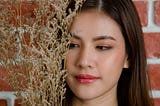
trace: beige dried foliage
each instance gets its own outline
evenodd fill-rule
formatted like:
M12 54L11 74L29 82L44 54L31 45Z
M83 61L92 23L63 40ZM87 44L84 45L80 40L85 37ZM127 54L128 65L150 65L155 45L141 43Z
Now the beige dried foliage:
M66 51L67 53L68 47L70 34L69 33L69 28L74 16L76 15L78 10L81 6L84 0L76 0L76 8L67 15L66 10L70 1L68 0L40 0L34 1L36 0L31 1L13 0L5 1L7 0L1 0L0 3L0 64L4 69L8 76L1 76L1 79L9 83L9 84L16 92L17 97L21 99L22 106L62 106L62 103L66 89L65 88L65 80L66 74L65 69L63 65L65 61ZM21 4L22 2L31 3L35 3L39 5L34 11L35 18L27 17L21 15L22 13L20 9L22 5ZM23 19L27 20L23 23ZM17 9L13 9L14 6ZM19 23L16 26L15 23ZM5 4L8 3L8 5Z

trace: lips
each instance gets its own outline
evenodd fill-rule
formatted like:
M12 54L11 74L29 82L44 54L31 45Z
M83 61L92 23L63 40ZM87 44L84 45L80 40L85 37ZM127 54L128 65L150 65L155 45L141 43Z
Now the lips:
M80 74L75 77L77 80L79 82L83 84L87 84L92 83L99 79L100 78L92 75L86 74Z

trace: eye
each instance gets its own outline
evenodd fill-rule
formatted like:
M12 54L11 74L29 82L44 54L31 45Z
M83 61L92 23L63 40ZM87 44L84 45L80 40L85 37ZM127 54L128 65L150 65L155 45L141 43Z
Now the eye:
M111 49L113 47L109 46L97 46L96 48L102 51Z
M70 43L69 45L69 49L72 49L80 47L79 46L79 45L74 43Z

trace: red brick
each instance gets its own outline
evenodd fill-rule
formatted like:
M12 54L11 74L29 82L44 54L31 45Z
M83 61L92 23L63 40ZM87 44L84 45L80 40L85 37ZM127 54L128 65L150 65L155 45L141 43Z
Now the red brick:
M160 0L159 2L158 0L154 2L154 20L157 25L160 25Z
M145 45L147 53L147 57L151 58L154 57L160 58L160 33L145 33L144 36L145 41Z
M7 84L8 83L2 80L0 80L0 91L12 91L13 89Z
M6 70L4 70L5 68L0 67L0 91L14 91L20 88L23 89L21 88L26 88L27 80L28 82L27 77L28 79L27 74L27 70L26 72L27 65L25 64L26 65L16 66L11 65L6 68ZM10 83L7 83L8 82Z
M141 22L142 26L147 26L148 24L148 1L134 1L134 3L136 7L139 14L139 15Z
M22 1L21 4L21 9L20 7L21 11L21 15L28 15L32 17L34 17L34 9L38 7L38 6L37 2L33 1Z
M27 24L33 24L29 22L31 22L31 17L32 18L35 18L34 11L34 9L38 7L37 3L33 1L22 1L16 4L12 4L13 9L15 10L15 9L19 11L16 11L16 17L19 16L21 20L21 22L20 24L20 20L16 20L16 21L15 25L16 24L19 26L21 24L23 25L24 23ZM29 19L30 21L28 21Z
M156 64L158 65L149 65L149 73L151 84L151 88L155 90L159 90L160 88L160 64Z
M14 75L10 73L6 72L9 71L4 69L5 68L0 67L0 91L13 91L19 88L17 87L20 86L25 87L25 81L24 83L25 79L25 76L26 78L25 73L27 71L24 71L23 72L24 68L22 67L15 66L11 66L9 69L13 68L12 69L14 70L10 70L14 73L16 74L14 74ZM21 76L17 74L15 73L18 72L20 71L24 73L21 75ZM16 86L13 85L16 84ZM19 81L21 82L16 82Z
M0 106L7 106L7 101L3 99L0 99Z
M24 0L26 1L21 0L23 1L17 1L19 2L12 3L8 1L6 1L4 2L3 0L4 7L1 7L3 8L1 9L6 8L6 4L10 9L11 11L4 16L5 18L9 16L8 15L12 13L13 15L12 19L11 17L12 20L5 20L8 21L15 26L19 26L25 24L32 24L32 23L31 19L34 18L35 18L34 11L34 9L38 7L38 3L34 1L30 1ZM31 21L28 21L29 20Z
M21 100L20 99L16 99L14 105L15 106L21 106L21 103L20 105Z
M154 106L160 106L160 98L158 99L154 99Z
M4 77L5 76L7 76L7 74L1 66L0 69L0 76L1 74L0 79L0 91L11 91L12 89L7 83L6 81L2 80Z

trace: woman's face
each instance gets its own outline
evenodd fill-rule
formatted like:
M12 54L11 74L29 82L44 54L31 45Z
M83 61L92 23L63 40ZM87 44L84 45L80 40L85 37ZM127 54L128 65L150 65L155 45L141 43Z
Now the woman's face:
M123 68L127 68L128 67L127 56L125 49L125 42L119 27L113 19L112 19L108 16L102 13L94 11L90 11L86 12L83 12L78 15L74 20L72 25L70 31L73 37L69 40L71 41L69 52L68 50L66 65L68 75L66 80L68 85L75 95L75 97L80 99L83 100L87 100L94 99L99 97L103 97L116 96L116 92L117 84Z

